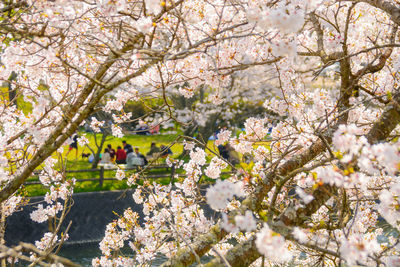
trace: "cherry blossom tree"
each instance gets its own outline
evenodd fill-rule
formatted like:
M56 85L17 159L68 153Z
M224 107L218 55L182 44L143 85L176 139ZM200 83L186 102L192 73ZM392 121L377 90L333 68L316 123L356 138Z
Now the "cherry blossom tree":
M187 266L199 262L204 255L210 255L207 265L260 266L271 264L314 265L399 265L400 247L397 236L400 228L399 131L400 114L399 69L400 65L399 48L400 2L383 0L284 0L264 1L260 0L166 1L153 0L135 1L124 0L54 1L2 1L0 31L3 41L1 79L18 87L18 97L32 104L32 111L26 114L10 101L1 103L0 161L1 187L0 196L3 220L22 205L23 199L17 191L34 170L41 170L40 181L49 188L45 204L30 216L39 222L65 214L74 181L66 180L59 163L62 158L62 147L82 123L100 108L113 116L112 133L120 138L123 134L119 125L131 118L123 110L126 102L154 98L164 100L155 112L163 113L165 118L179 122L179 117L169 95L178 93L190 99L201 87L213 88L211 103L221 111L220 101L234 87L239 97L244 90L271 88L274 93L257 95L265 108L285 118L275 126L267 143L266 138L271 122L268 117L249 117L245 123L245 131L237 137L228 130L219 133L217 144L229 143L239 154L252 154L254 161L251 170L235 168L232 177L222 180L220 176L227 163L215 154L207 165L205 144L184 141L191 161L173 163L186 172L185 180L168 186L146 183L135 190L132 200L143 208L144 219L129 208L108 226L100 245L103 255L93 261L93 265L148 265L161 253L169 259L162 266ZM64 236L58 236L58 227L35 244L33 262L62 261L51 254ZM202 195L199 180L205 176L216 180ZM216 220L206 216L203 209L205 203L220 213ZM328 77L329 87L322 87L316 82L323 71ZM125 246L130 247L136 256L128 257L118 252ZM140 174L127 177L128 184L134 185ZM92 128L100 128L104 122L92 119ZM17 80L7 81L13 71L19 76ZM15 248L7 256L22 257ZM396 233L391 236L382 226Z
M176 117L176 124L181 126L184 131L184 135L196 137L200 140L207 140L217 132L224 127L232 127L236 128L243 125L246 119L253 116L264 117L268 114L272 121L276 120L280 117L273 112L264 108L259 96L263 95L267 98L275 95L275 88L267 86L268 84L258 87L244 86L233 78L230 85L226 88L217 92L212 88L206 88L202 87L194 96L188 99L180 95L170 95L174 104Z

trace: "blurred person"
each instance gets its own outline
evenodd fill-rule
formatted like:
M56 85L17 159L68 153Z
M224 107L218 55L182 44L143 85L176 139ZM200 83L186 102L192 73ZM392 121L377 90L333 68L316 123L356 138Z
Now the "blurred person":
M162 145L160 147L161 153L161 157L165 157L164 158L168 156L168 155L172 155L173 154L170 148L166 146Z
M110 156L112 161L113 161L115 160L116 152L112 147L111 144L109 144L107 145Z
M136 146L135 151L136 157L141 158L143 161L143 165L147 165L148 163L148 162L145 156L139 152L139 148L137 147Z
M160 152L160 148L156 146L156 144L157 143L153 142L151 144L150 150L147 154L147 156L151 156L149 157L153 156L154 153L158 153Z
M133 147L124 140L122 142L124 150L125 150L126 154L128 154L132 152L133 154Z
M222 145L218 145L218 148L217 146L220 155L222 158L228 161L229 161L229 154L226 146L221 144Z
M125 150L120 147L122 146L118 146L117 148L116 155L116 163L119 164L126 164L126 161L127 155Z
M229 143L226 145L226 149L228 154L228 161L233 165L239 164L240 162L240 160L238 152L234 150L234 149Z
M79 157L78 156L78 136L79 138L78 134L75 133L72 139L72 141L69 145L69 149L67 153L66 152L66 157L68 157L68 155L71 151L71 150L75 149L75 158Z
M111 158L108 148L105 148L104 153L102 155L100 163L107 164L113 163L111 161Z

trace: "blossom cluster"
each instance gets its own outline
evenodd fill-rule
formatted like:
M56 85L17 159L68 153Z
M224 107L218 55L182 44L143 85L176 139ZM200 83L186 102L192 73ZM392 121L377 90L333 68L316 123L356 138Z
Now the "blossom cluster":
M239 182L238 183L234 183L228 180L217 180L215 185L209 187L206 194L207 202L213 210L222 210L226 208L230 200L235 196L240 197L244 195L243 189L243 185Z
M155 183L152 185L148 184L137 188L133 194L133 198L136 204L141 206L145 217L140 218L138 214L130 209L125 210L118 220L108 224L104 237L100 244L103 256L92 261L95 266L99 265L103 266L113 262L123 264L144 264L154 259L157 253L160 252L168 256L175 251L177 245L175 241L166 240L167 237L173 237L189 239L194 238L197 234L207 232L212 223L205 216L203 211L190 196L185 196L184 193L178 190L171 190L171 186L161 186ZM114 257L113 252L118 251L127 244L136 253L135 258L129 258L121 256Z
M283 263L288 261L293 257L287 248L285 240L281 235L273 231L269 228L266 223L263 228L257 233L256 245L259 252L263 255L270 261L279 263Z
M227 167L227 163L223 160L218 157L213 157L209 165L204 172L207 176L214 179L218 179L220 176L222 170Z
M276 28L284 34L297 32L301 28L304 23L304 17L305 15L303 9L297 9L295 5L292 4L288 5L283 4L281 1L274 9L263 7L265 6L256 6L252 7L247 10L247 17L250 22L255 23L263 30L267 30L271 28Z
M45 197L45 201L48 205L46 207L41 204L38 205L36 210L33 211L30 215L31 219L36 222L41 223L46 221L50 218L54 217L61 211L65 208L64 205L68 200L71 196L73 192L73 187L75 183L75 179L61 183L59 182L54 185L50 185L50 191L46 193ZM58 200L60 199L64 201L64 204L63 204Z

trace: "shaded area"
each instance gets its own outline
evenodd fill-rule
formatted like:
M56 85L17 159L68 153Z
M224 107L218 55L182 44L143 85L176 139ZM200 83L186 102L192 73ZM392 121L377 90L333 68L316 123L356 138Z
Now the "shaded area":
M130 207L142 217L141 207L135 204L132 198L133 190L126 190L122 191L109 191L101 192L79 193L73 195L73 205L62 227L63 232L70 221L73 221L69 232L69 238L68 243L79 243L83 241L98 241L102 239L107 224L113 220L119 218L113 213L122 214L125 209ZM7 246L17 245L20 241L32 243L42 237L44 233L48 232L48 227L47 223L39 223L33 222L30 218L30 214L38 204L43 203L43 197L33 197L30 202L35 204L26 206L22 211L15 213L7 219L7 224L5 238Z
M99 242L104 236L106 225L112 221L118 218L117 214L123 214L123 211L129 207L134 211L138 213L143 224L142 205L137 205L133 200L132 195L135 189L128 190L80 193L73 194L73 205L64 222L61 231L63 232L70 221L72 221L71 227L69 231L69 238L60 251L59 255L67 258L83 266L91 266L92 259L101 256L101 252L99 248ZM37 223L31 220L30 213L36 209L37 205L41 204L46 205L42 197L32 197L29 203L22 211L15 213L7 219L7 224L5 238L7 246L17 245L20 241L32 243L42 238L44 233L49 232L47 222L41 223ZM207 217L219 217L220 214L212 210L205 203L202 207ZM164 256L160 255L152 262L152 266L160 266L166 259ZM131 249L123 248L124 255L133 255ZM200 191L204 195L208 186L201 186ZM210 257L202 257L202 262L207 262ZM27 263L22 262L22 266L27 266Z
M79 193L73 194L73 205L64 222L60 232L63 232L71 220L72 222L69 232L69 238L66 243L70 244L86 242L99 242L104 236L106 225L112 221L118 218L117 214L122 215L125 209L130 208L139 215L140 223L143 223L142 205L139 205L134 202L132 196L134 189L126 190ZM37 223L31 220L30 213L35 210L38 204L46 205L42 197L32 197L28 205L24 207L22 211L18 212L7 218L7 223L5 237L7 247L16 245L21 241L29 243L33 243L43 237L44 233L49 232L48 227L48 223ZM206 217L219 217L219 214L211 209L205 203L202 208ZM207 184L200 188L201 193L205 195Z

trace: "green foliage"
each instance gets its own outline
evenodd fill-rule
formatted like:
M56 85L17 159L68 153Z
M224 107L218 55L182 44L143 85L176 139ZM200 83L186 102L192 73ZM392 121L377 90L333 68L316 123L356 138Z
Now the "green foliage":
M24 101L24 99L23 95L17 93L17 105L19 110L23 110L21 111L26 115L32 112L32 104L29 102ZM0 87L0 101L9 101L8 88L5 82Z

